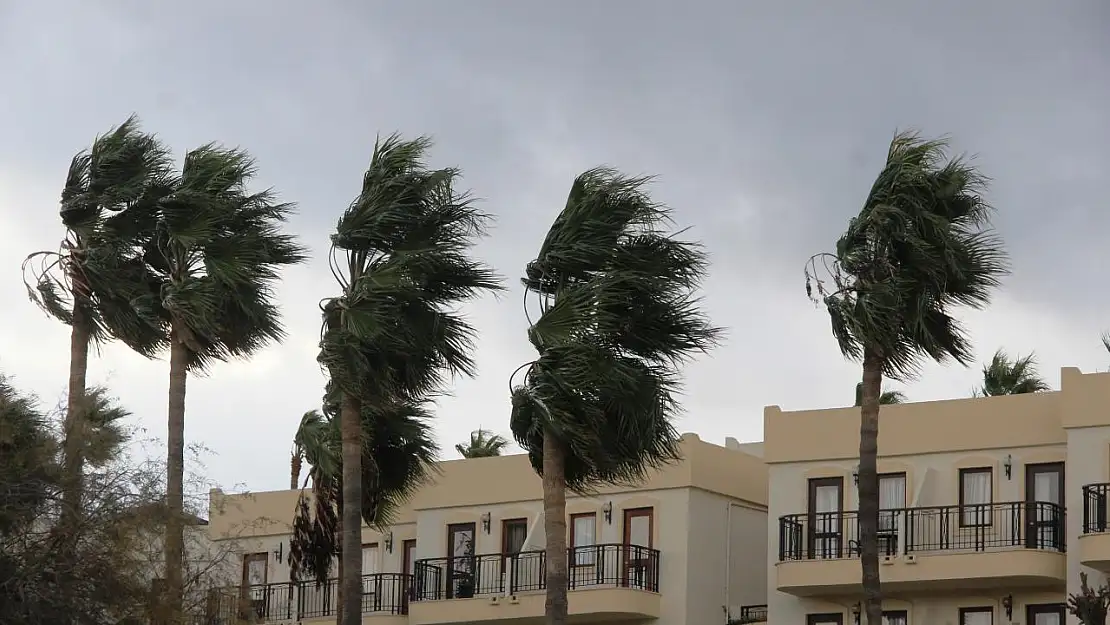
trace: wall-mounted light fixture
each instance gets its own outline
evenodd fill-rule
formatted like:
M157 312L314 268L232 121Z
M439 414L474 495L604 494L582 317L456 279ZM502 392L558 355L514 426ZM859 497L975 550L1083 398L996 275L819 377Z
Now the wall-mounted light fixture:
M606 523L611 524L612 520L612 510L613 506L611 501L607 501L602 507L603 516Z
M1012 457L1009 453L1005 458L1003 467L1005 475L1007 479L1011 479L1012 475Z
M861 604L858 602L851 606L851 613L853 618L853 622L857 625L859 625L860 621L861 613Z
M852 476L854 484L858 486L859 482L859 466L858 464L853 467Z
M274 556L276 561L281 562L283 558L284 551L283 550L283 541L279 541L278 545L274 549L272 552Z
M393 549L393 544L394 540L393 537L393 533L394 532L390 531L385 534L383 538L383 542L387 552L392 553Z
M1008 595L1003 597L1001 601L1002 606L1006 614L1007 621L1012 620L1013 606L1013 599L1012 595Z
M490 533L491 529L491 514L488 512L486 512L481 515L481 520L483 531L488 534Z

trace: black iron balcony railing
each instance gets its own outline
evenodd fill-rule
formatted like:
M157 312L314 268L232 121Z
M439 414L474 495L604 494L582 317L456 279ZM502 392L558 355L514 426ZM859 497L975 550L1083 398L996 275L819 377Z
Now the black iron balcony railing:
M1108 531L1108 496L1110 496L1110 483L1101 483L1082 486L1083 508L1083 525L1082 534L1104 533Z
M545 589L545 553L541 551L528 551L512 554L486 554L417 560L415 566L413 600L433 600L511 594ZM659 566L659 550L635 545L603 544L568 549L568 585L570 589L585 587L626 587L658 592Z
M329 579L323 585L310 581L275 583L217 590L210 594L204 620L205 625L228 625L245 619L249 622L275 622L327 617L336 615L338 596L336 579ZM387 573L363 575L362 580L362 614L407 614L408 602L413 588L411 575Z
M767 605L754 605L742 606L738 620L730 622L733 625L745 625L755 623L762 623L767 622Z
M894 556L903 552L912 553L947 551L982 551L1006 548L1026 548L1065 552L1065 511L1060 505L1044 502L999 503L915 508L880 511L878 538L880 555ZM784 561L859 557L858 513L854 511L843 512L784 515L779 521L779 560Z

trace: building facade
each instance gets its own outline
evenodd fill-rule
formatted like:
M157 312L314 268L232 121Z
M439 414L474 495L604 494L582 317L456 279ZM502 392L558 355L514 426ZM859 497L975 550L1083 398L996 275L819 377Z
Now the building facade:
M683 459L658 471L636 488L603 487L591 497L567 497L568 558L570 574L569 609L574 621L603 623L621 621L682 625L760 619L767 598L767 474L758 446L713 445L687 433L682 440ZM444 461L435 482L418 492L384 532L363 528L363 623L441 625L510 620L516 623L540 623L544 612L543 506L540 481L523 455ZM246 608L267 622L335 621L335 583L291 582L287 559L297 490L231 495L215 490L212 494L208 536L215 542L232 541L241 552L242 587L231 593Z
M1066 595L1078 591L1081 572L1088 574L1091 586L1103 583L1110 568L1110 534L1107 530L1107 499L1110 483L1110 373L1082 374L1078 369L1064 368L1059 391L1024 395L964 399L882 406L879 439L880 506L879 541L886 621L892 625L994 625L998 624L1055 625L1078 622L1065 611ZM858 543L856 471L858 459L859 408L788 412L771 405L765 411L763 456L768 468L769 492L768 555L769 585L768 610L771 624L841 625L858 622L861 594Z

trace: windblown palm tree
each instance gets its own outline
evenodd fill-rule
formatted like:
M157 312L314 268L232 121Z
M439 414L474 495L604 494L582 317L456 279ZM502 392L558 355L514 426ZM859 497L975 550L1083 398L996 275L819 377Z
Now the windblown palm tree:
M94 140L90 148L77 154L71 161L61 199L60 217L67 232L58 251L42 251L31 254L23 264L29 295L44 311L71 326L68 392L63 431L64 468L63 491L63 515L68 517L80 513L85 425L86 379L90 344L99 344L114 338L121 339L138 352L151 357L161 346L159 333L137 315L131 303L144 292L143 269L135 244L136 231L131 208L149 201L164 185L172 164L168 151L154 136L141 132L135 116Z
M329 426L328 422L318 410L311 410L303 414L294 436L291 457L290 489L294 490L299 487L300 477L307 447L314 444L318 445L322 439L323 431Z
M878 400L880 405L890 405L906 403L907 399L906 395L900 391L882 391ZM855 401L854 406L858 407L862 405L862 383L857 383L855 393Z
M454 189L459 173L456 169L431 170L424 165L424 156L431 143L426 137L406 142L395 134L377 144L360 193L340 218L332 243L331 262L341 293L324 302L320 362L326 368L337 399L342 445L341 621L350 625L361 624L361 521L365 519L364 488L371 488L387 468L381 458L363 456L363 414L386 420L395 410L413 410L442 389L449 373L474 374L474 329L456 310L460 302L500 287L495 273L468 256L471 247L484 230L488 217L475 209L467 195Z
M455 450L464 458L479 458L500 456L509 443L507 439L495 433L480 428L471 433L468 443L455 444Z
M820 297L830 314L833 333L845 358L862 361L862 388L859 475L859 523L863 591L868 625L881 625L881 593L878 563L878 480L876 468L880 396L883 376L900 381L914 377L925 357L941 362L952 359L966 366L972 358L971 346L960 323L951 315L957 306L984 307L1009 268L1001 241L988 229L991 209L981 196L988 181L961 157L948 158L945 140L923 140L913 133L898 133L891 143L885 165L874 183L861 210L838 241L835 252L813 256L806 265L806 287L811 298Z
M994 355L991 362L983 368L983 386L975 392L975 396L991 396L1020 394L1041 392L1051 390L1050 386L1039 376L1034 353L1012 359L1000 348Z
M167 505L168 513L165 552L167 608L174 619L181 612L183 536L184 431L186 384L188 372L202 372L215 362L248 357L269 344L285 338L273 292L281 267L303 262L305 250L279 229L294 206L276 201L272 191L251 192L246 187L255 173L255 162L245 151L209 144L186 153L181 172L157 200L137 214L136 229L145 234L143 257L148 275L148 294L132 303L142 316L160 329L169 350Z
M597 168L579 175L572 185L565 208L553 224L535 260L528 264L523 284L539 301L539 316L531 319L527 337L540 356L517 370L526 370L522 381L512 388L511 429L517 441L528 453L533 468L542 476L546 539L547 623L561 625L567 618L566 488L581 493L603 483L638 483L651 470L679 456L678 436L671 422L679 407L674 395L679 383L679 366L685 359L714 345L719 333L702 313L695 292L706 271L707 260L697 243L682 241L664 231L671 211L652 201L643 189L649 179L626 177L611 169Z

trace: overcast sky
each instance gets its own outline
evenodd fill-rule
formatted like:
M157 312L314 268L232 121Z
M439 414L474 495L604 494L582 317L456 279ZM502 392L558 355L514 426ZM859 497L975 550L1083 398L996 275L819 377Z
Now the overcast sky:
M479 377L460 381L438 407L436 428L448 458L454 445L479 425L508 434L508 375L530 357L517 280L562 205L573 175L598 163L659 177L652 190L709 249L713 265L704 295L713 320L729 329L725 346L690 366L681 429L715 442L761 439L763 406L803 409L850 404L860 368L840 358L826 317L806 300L801 269L809 254L830 248L870 186L896 128L915 127L929 135L952 134L956 150L973 152L994 183L990 195L1015 271L988 311L964 314L981 361L1000 347L1022 353L1035 349L1047 380L1058 387L1060 366L1106 370L1110 361L1098 338L1110 325L1110 290L1106 281L1107 176L1110 171L1110 4L1102 0L1012 0L884 2L806 0L545 2L525 1L294 2L290 0L158 2L0 0L0 361L0 368L52 406L65 390L69 329L46 317L25 298L19 265L30 251L55 248L62 234L57 214L58 196L70 156L134 111L179 153L213 139L245 147L259 159L261 180L301 208L290 226L313 251L312 264L289 271L280 291L290 338L245 363L228 363L189 380L186 437L209 446L208 474L226 487L273 489L287 485L289 442L301 412L319 406L323 378L316 363L320 300L337 290L325 265L329 230L358 189L377 132L434 135L434 165L456 165L498 223L476 252L508 277L513 294L466 307L480 331ZM91 382L109 384L152 436L165 436L167 366L111 345L91 362ZM981 374L977 368L929 366L920 379L901 387L913 401L967 396Z

